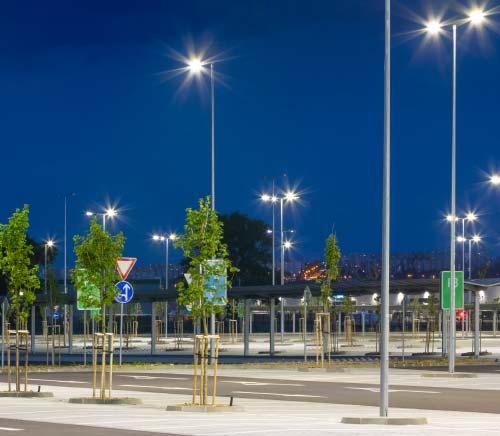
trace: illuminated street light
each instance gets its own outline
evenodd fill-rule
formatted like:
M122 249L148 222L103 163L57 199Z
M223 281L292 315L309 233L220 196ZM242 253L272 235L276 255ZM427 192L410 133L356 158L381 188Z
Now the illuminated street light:
M290 241L285 241L284 243L284 247L285 249L289 249L292 248L292 242Z
M95 215L98 215L102 217L102 221L103 231L106 231L106 218L114 218L118 215L118 211L114 208L107 208L104 213L98 213L88 210L85 212L86 216L91 217Z
M441 23L440 23L436 20L430 21L432 22L427 23L426 29L429 33L434 35L439 33L441 31L442 27Z
M202 70L204 65L201 60L197 58L193 58L188 61L188 67L189 71L193 74L199 74Z
M211 99L211 171L211 202L212 210L215 210L215 137L214 128L215 106L214 93L215 89L214 78L214 63L210 61L205 61L199 58L195 58L188 59L186 69L191 74L200 76L204 71L204 66L210 64L210 77ZM215 334L215 319L212 315L213 320L211 323L213 327L211 334Z
M457 90L457 72L456 68L457 60L457 23L451 23L453 38L453 61L452 76L453 80L452 93L452 140L451 163L451 214L450 225L451 229L450 242L450 279L451 283L455 283L455 261L456 249L455 245L456 233L456 219L452 219L456 216L456 112ZM450 292L450 321L448 363L448 370L451 374L455 372L456 336L455 297L454 292ZM478 10L474 10L469 15L469 20L462 21L461 23L469 21L474 25L480 25L484 17L484 13L478 13ZM427 32L436 35L444 26L435 21L431 21L426 27Z
M496 186L500 185L500 175L495 174L490 177L490 183L495 186Z
M472 267L472 243L478 244L482 241L482 237L481 236L476 234L477 235L474 235L468 240L469 244L469 259L468 272L468 276L469 280L471 279Z
M165 242L165 290L168 291L169 277L169 241L174 241L177 239L177 235L175 233L171 233L168 235L162 235L154 234L152 238L154 241L158 241ZM168 335L168 300L165 303L165 339ZM160 288L161 286L161 277L160 279Z
M280 202L280 272L281 270L280 279L280 284L284 286L284 249L292 247L285 247L283 221L283 210L284 202L292 202L300 198L294 191L287 191L284 195L280 196L272 195L266 194L262 194L260 198L265 202L271 202L273 206L272 227L271 234L272 232L272 285L275 286L275 238L274 204L278 201ZM281 342L284 343L284 298L280 301L281 321ZM270 349L270 354L274 356L274 338L271 332ZM271 321L271 330L274 331L274 325ZM274 183L273 185L273 192L274 190Z
M47 295L48 289L47 283L48 279L47 273L48 267L48 251L49 247L51 249L55 246L55 242L53 240L49 239L50 240L45 241L44 248L44 256L45 254L44 264L45 268L44 269L44 290L46 295Z
M479 24L483 22L485 18L485 14L482 10L478 9L475 9L469 13L469 18L471 23L475 24Z

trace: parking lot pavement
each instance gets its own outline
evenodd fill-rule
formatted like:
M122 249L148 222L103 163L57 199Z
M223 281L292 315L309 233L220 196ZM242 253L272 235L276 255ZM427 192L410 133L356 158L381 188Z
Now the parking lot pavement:
M378 416L378 408L374 407L300 402L289 402L273 400L237 399L236 404L244 407L245 411L223 414L211 414L180 412L166 412L165 406L189 401L189 397L185 395L119 391L116 396L135 396L143 399L144 404L140 406L104 406L68 404L69 397L89 395L88 389L60 387L50 387L56 396L51 399L22 399L0 398L0 419L6 419L49 424L60 424L120 430L128 430L137 434L141 432L202 436L221 435L254 435L291 436L308 434L315 435L401 435L404 431L405 436L423 436L451 432L470 435L496 435L500 426L500 414L491 414L402 409L391 409L390 413L391 417L411 417L424 416L429 420L429 425L405 427L402 431L400 426L352 425L341 424L340 419L345 416Z

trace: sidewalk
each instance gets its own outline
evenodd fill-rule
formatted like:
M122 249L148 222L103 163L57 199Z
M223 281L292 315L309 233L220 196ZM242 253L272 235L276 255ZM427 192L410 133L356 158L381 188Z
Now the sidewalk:
M397 409L390 409L390 417L409 417L426 416L430 424L422 426L404 426L348 425L339 423L343 416L378 416L378 409L374 407L353 406L266 400L237 399L236 404L244 407L246 411L224 414L208 414L164 411L166 406L190 400L188 395L157 394L138 392L115 391L115 396L130 396L143 398L144 404L140 406L110 406L78 405L66 403L69 397L90 395L89 389L56 387L49 387L56 396L52 399L22 399L0 398L0 417L5 418L56 423L62 423L118 429L159 432L201 436L218 435L275 436L332 435L396 435L415 436L438 435L444 432L467 435L497 435L500 424L500 415L471 413ZM227 398L219 400L227 403Z
M141 398L144 404L137 406L105 406L69 404L67 400L72 397L90 396L90 389L59 386L43 386L42 391L52 391L56 397L47 399L22 399L0 398L0 417L43 422L97 426L107 428L182 434L187 435L268 435L272 436L319 435L395 435L416 436L437 435L446 431L467 435L497 435L500 427L500 414L485 414L428 410L390 409L390 417L427 417L429 424L424 426L404 426L347 425L339 423L343 416L376 417L380 411L375 407L304 402L235 398L235 405L243 406L246 411L223 414L207 414L165 411L166 406L190 401L190 389L176 394L114 390L114 397L127 396ZM350 368L344 373L303 373L294 368L258 368L223 366L218 375L263 379L269 379L379 384L379 373L377 368ZM500 390L500 372L477 374L477 378L425 378L421 375L430 371L421 370L390 369L390 386L399 385L469 389ZM192 369L167 365L153 368L116 368L117 372L140 373L144 376L155 373L192 374ZM220 403L228 403L228 398L219 398Z

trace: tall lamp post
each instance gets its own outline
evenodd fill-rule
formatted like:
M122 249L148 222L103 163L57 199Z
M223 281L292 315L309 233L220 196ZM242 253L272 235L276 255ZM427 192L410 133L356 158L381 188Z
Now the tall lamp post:
M107 218L114 218L118 215L118 211L114 208L110 207L105 210L105 211L101 213L97 213L90 210L86 211L86 216L91 217L95 215L97 216L101 216L102 218L102 227L104 232L106 232L106 226ZM109 330L112 330L112 326L111 322L112 322L111 316L112 312L111 307L110 305L109 314ZM86 321L86 311L84 311L84 324ZM105 317L105 313L103 313L103 324Z
M209 61L205 61L198 58L192 58L187 63L186 69L190 74L198 76L206 72L206 66L209 65L209 66L211 97L211 200L212 210L215 210L215 134L214 130L215 126L215 96L214 63Z
M191 74L199 76L206 71L206 65L210 65L210 78L211 100L211 202L212 210L215 210L215 130L215 91L214 68L214 62L197 58L192 58L187 63L186 69ZM215 335L215 314L211 313L210 325L211 335ZM215 356L214 341L210 340L210 362L212 362Z
M264 194L261 197L261 201L275 203L279 201L280 205L280 285L284 286L284 255L285 249L284 232L284 203L289 202L290 203L300 198L294 191L287 191L284 195L280 196ZM282 295L280 303L281 319L281 343L284 339L284 299ZM271 320L271 354L274 354L274 322ZM274 212L273 214L273 247L274 245L275 232L274 225ZM273 274L275 268L274 261L273 263ZM273 276L273 283L274 281L274 274Z
M165 291L168 291L169 281L169 241L175 241L178 235L172 233L168 235L161 235L155 234L152 239L156 241L165 242ZM165 305L165 338L169 337L168 336L168 300L166 300Z
M44 248L44 291L47 296L48 294L48 273L47 275L48 269L48 249L52 249L55 245L54 241L49 239L49 240L45 241Z
M67 284L67 205L68 199L73 197L77 194L74 192L69 193L65 193L64 196L64 292L66 295L68 291ZM63 340L64 346L66 346L67 338L66 325L68 314L68 308L66 303L64 306L64 317L63 336ZM70 326L69 351L71 354L72 350L72 326Z
M472 277L472 243L479 244L482 240L481 236L477 235L475 235L468 239L468 275L469 281Z
M455 271L456 267L455 263L456 247L456 219L452 218L456 216L456 119L457 87L457 23L451 23L453 39L453 61L452 76L453 80L452 95L452 142L451 165L452 169L451 173L451 214L450 225L451 229L450 246L450 281L451 285L450 300L450 309L449 350L448 369L449 373L455 373L456 335L455 288ZM476 26L484 21L485 15L482 10L477 9L470 12L468 19L460 21L460 24L469 22ZM435 20L428 23L426 27L426 31L432 35L439 35L445 26L438 21Z
M390 149L390 137L391 113L390 109L391 51L391 0L385 0L385 46L384 69L384 151L383 178L382 227L382 264L381 287L381 328L382 332L381 337L380 364L380 394L379 409L381 417L387 417L389 409L389 399L388 395L389 375L389 307L390 241Z

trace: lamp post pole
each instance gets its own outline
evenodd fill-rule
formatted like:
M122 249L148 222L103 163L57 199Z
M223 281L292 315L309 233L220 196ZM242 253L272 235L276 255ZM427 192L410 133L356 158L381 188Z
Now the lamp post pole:
M284 240L283 217L283 202L284 200L282 196L280 199L280 238L281 254L280 252L281 258L281 266L280 283L282 287L284 284L284 278L285 270L284 263L285 265L284 258L285 253L284 248ZM284 298L285 297L281 296L280 303L280 324L281 342L283 345L284 339Z
M380 357L380 417L388 417L389 400L388 396L389 356L388 350L389 340L389 301L390 243L390 84L391 74L390 70L391 62L390 54L391 50L391 0L385 0L385 66L384 89L384 168L383 191L383 215L382 238L382 255L381 312L382 329Z

